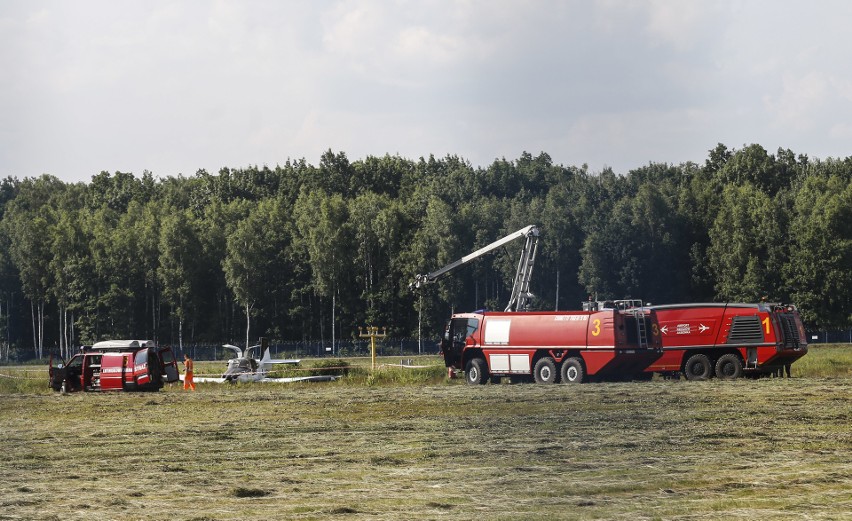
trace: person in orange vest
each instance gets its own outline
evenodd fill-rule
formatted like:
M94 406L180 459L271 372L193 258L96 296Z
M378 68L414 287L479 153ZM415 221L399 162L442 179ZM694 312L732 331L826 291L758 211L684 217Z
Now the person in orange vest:
M186 353L184 356L184 365L185 371L184 386L184 390L192 389L194 392L196 388L193 378L193 374L194 364L192 359Z

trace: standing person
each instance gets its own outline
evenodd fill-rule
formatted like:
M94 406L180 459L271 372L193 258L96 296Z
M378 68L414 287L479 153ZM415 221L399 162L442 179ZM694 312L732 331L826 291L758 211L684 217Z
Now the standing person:
M791 363L785 363L784 365L784 369L787 378L791 378Z
M194 364L192 359L187 355L189 354L184 354L184 365L185 371L184 386L184 390L190 389L195 392L196 387L194 382L193 377Z

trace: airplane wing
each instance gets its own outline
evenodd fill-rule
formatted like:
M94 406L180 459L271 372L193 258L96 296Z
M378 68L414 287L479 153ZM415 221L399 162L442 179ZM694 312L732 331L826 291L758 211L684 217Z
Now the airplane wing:
M300 377L278 378L264 378L258 381L264 383L283 383L306 382L325 382L334 381L338 378L337 376L323 375L317 376L306 376Z
M334 381L339 377L335 376L306 376L302 377L278 378L265 378L253 380L249 380L237 379L241 382L248 382L246 381L265 383L284 383L307 382L323 382ZM229 382L224 378L200 377L196 377L192 380L197 383L213 383L220 384ZM184 375L180 375L180 380L184 381Z
M223 378L207 377L194 377L193 380L196 383L224 383L227 381ZM184 381L184 374L179 375L180 381Z
M224 383L227 381L223 378L205 377L201 377L197 378L193 378L193 381L197 383Z

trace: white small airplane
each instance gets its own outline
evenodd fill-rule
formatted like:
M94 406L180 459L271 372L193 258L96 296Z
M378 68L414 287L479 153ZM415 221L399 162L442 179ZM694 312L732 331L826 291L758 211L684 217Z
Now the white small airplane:
M273 383L312 382L332 381L336 380L338 376L311 376L280 378L271 378L267 376L271 370L274 364L284 364L297 365L302 361L298 359L272 359L267 346L260 360L251 357L252 352L256 349L262 348L260 344L246 348L245 353L239 347L225 343L222 347L235 351L235 358L229 359L226 371L221 378L201 377L194 378L194 382L211 383L223 383L250 382ZM180 379L183 380L183 374Z

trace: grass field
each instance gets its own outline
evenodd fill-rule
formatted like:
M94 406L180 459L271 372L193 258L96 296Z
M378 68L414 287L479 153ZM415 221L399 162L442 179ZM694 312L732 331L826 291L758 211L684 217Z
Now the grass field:
M172 388L149 394L52 394L24 379L0 388L0 417L5 455L0 463L0 519L156 519L185 520L274 519L851 519L852 511L852 346L818 347L793 366L793 379L691 382L670 380L569 386L509 385L471 387L457 382L433 381L439 369L422 371L421 383L390 368L371 378L356 370L348 379L330 384L201 385L195 394Z

